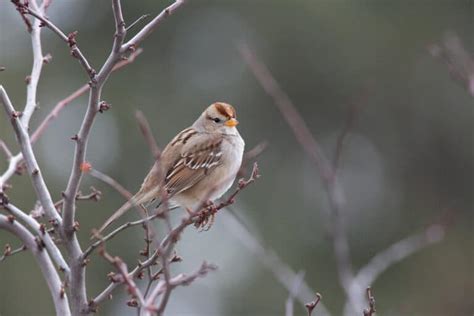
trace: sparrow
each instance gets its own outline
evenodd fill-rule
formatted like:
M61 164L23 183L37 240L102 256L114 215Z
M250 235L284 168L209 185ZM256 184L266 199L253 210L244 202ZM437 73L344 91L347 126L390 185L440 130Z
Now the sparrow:
M192 125L178 133L165 147L159 159L157 159L143 182L139 191L110 217L105 222L97 232L100 233L132 207L139 206L143 209L145 204L156 199L162 200L165 193L168 205L178 206L190 211L195 210L208 200L212 202L221 197L232 185L241 166L245 144L236 127L239 123L236 118L236 111L232 105L222 102L216 102L207 107L204 111Z

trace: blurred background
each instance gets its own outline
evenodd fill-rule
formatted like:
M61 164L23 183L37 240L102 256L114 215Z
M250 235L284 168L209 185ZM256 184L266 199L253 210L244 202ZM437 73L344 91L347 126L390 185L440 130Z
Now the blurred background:
M269 147L257 158L263 177L239 196L236 211L251 226L251 231L296 271L305 271L305 282L323 295L324 304L336 315L341 314L345 297L338 281L333 252L324 221L327 200L318 171L308 159L269 96L262 89L240 56L235 44L245 41L263 60L304 117L311 130L331 158L337 137L353 105L360 106L341 158L340 182L345 191L344 213L355 269L360 268L375 254L404 237L420 232L449 208L455 218L444 239L393 266L373 284L380 315L474 315L474 280L473 269L474 101L467 91L450 77L446 66L430 56L427 47L439 41L448 30L458 35L468 51L474 52L474 1L351 1L307 0L212 1L190 1L159 27L143 44L144 51L133 64L112 75L103 92L103 99L112 105L111 110L99 115L93 128L87 158L95 168L115 178L131 191L136 191L154 160L136 124L135 110L143 110L161 147L178 132L192 123L205 107L216 100L232 103L237 109L240 131L249 149L265 140ZM197 268L203 260L217 264L220 269L188 287L177 288L171 299L167 315L282 315L288 292L218 217L208 233L189 228L176 248L185 261L174 266L173 273L188 272ZM67 33L78 30L77 43L96 69L109 54L114 30L110 1L53 1L48 16ZM46 285L30 254L24 252L0 263L0 315L48 315L54 312ZM58 200L70 174L74 143L69 138L77 132L87 105L87 95L71 103L51 125L34 147L54 200ZM10 1L0 2L0 65L5 67L0 79L18 110L25 104L25 78L31 70L31 44L23 23ZM86 74L63 43L47 29L43 30L43 51L54 57L44 68L39 87L39 106L30 124L34 129L57 103L86 82ZM89 232L125 201L117 192L89 176L85 176L81 190L86 193L91 185L104 193L101 202L78 202L81 244L87 245ZM108 245L108 251L125 259L132 267L143 244L142 229L131 229ZM170 1L122 1L125 20L129 24L144 14L157 15ZM93 256L88 270L89 296L93 297L108 284L106 273L113 269L101 257ZM28 177L13 177L9 198L24 210L32 210L35 200ZM135 311L125 306L126 292L122 289L115 292L115 299L102 305L100 314L127 315ZM16 153L18 149L9 121L0 110L0 136ZM14 237L0 231L0 244L20 245ZM304 308L297 303L295 313L303 316ZM6 169L7 161L1 156L0 172ZM128 32L133 35L145 22L140 23ZM173 220L178 220L181 211L175 212ZM132 211L127 219L138 218Z

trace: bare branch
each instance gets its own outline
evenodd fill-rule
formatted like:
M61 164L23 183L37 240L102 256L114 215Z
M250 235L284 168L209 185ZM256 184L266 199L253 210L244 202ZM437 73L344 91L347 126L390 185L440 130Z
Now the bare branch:
M139 125L140 130L146 141L154 158L156 159L160 156L161 152L154 137L147 119L146 118L142 111L136 111L135 114L136 119Z
M364 285L373 284L380 275L391 266L397 263L411 255L431 245L440 241L444 238L445 231L445 227L439 224L433 224L424 231L420 233L403 239L395 243L389 247L375 255L365 266L361 268L354 279L353 286L359 287Z
M73 101L81 96L87 92L90 88L89 84L86 84L81 87L68 96L57 103L53 109L40 124L34 132L31 137L32 143L35 143L44 132L53 120L56 119L62 110ZM142 49L138 49L130 55L127 59L122 60L116 64L112 70L113 72L119 70L135 61L136 57L138 57L143 51Z
M275 104L288 124L291 128L297 140L315 165L319 169L329 201L331 211L329 215L330 232L333 243L340 283L344 290L348 298L355 307L362 307L362 302L358 299L356 293L351 292L351 286L354 275L353 274L348 242L341 213L342 209L343 192L342 187L338 184L336 171L331 163L325 156L320 146L311 133L307 125L286 93L280 87L277 82L268 69L246 45L240 45L239 48L241 55L266 93L273 98Z
M28 25L31 38L33 57L33 63L32 70L28 78L29 78L27 89L27 100L22 114L21 123L28 132L30 119L38 104L37 97L37 88L43 65L44 57L42 52L41 39L41 32L40 21L36 20L31 24L25 16L26 13L23 9L24 5L19 1L13 1L14 4L24 20L28 21ZM5 183L15 172L19 163L22 159L21 153L11 158L11 152L8 168L0 178L0 191L2 191ZM30 5L39 10L35 0L30 1ZM45 6L40 8L44 13Z
M205 277L208 273L217 269L215 265L203 262L199 269L189 275L183 274L178 275L170 279L168 283L164 281L159 282L150 295L147 299L146 303L147 309L145 315L162 315L163 310L153 308L154 302L158 296L164 293L167 289L171 290L179 286L187 286L199 277Z
M89 174L112 187L114 189L127 199L130 199L133 195L132 193L125 188L119 183L117 181L106 174L103 173L98 170L94 169L92 169Z
M304 271L299 271L296 276L293 282L292 288L290 289L288 297L285 304L285 315L288 316L293 316L294 314L294 299L301 285L304 280L304 275L305 275Z
M3 140L0 140L0 150L4 152L6 157L9 161L12 157L12 153L9 149L8 147Z
M311 316L314 309L319 303L321 300L322 296L318 293L316 293L316 299L313 301L309 303L305 304L306 309L307 307L308 316Z
M4 248L4 251L2 256L0 256L0 262L4 261L5 259L23 251L27 250L27 246L23 245L21 247L14 249L11 248L10 244L6 244Z
M102 256L117 269L121 276L121 282L126 284L128 292L132 297L134 299L138 299L140 306L145 306L145 300L140 290L133 280L133 279L129 274L127 266L123 261L123 260L116 256L114 257L107 253L103 244L100 253L101 257Z
M185 0L177 0L166 8L151 21L144 27L134 36L127 42L122 46L122 50L124 51L137 48L144 39L153 32L156 27L166 18L175 12L180 6L184 4Z
M268 270L272 272L278 282L284 286L288 292L292 292L294 281L297 277L297 273L292 270L274 251L264 246L262 242L257 239L232 213L226 212L222 212L220 219L226 225L226 229L242 243ZM305 305L309 301L313 300L315 291L303 280L299 288L294 297L301 305ZM327 309L320 302L318 309L318 315L325 316L331 315L330 314ZM245 212L241 209L237 209L239 214L243 214Z
M369 303L369 308L365 309L364 308L363 315L366 316L373 316L376 312L375 303L375 299L372 293L371 288L372 287L367 287L366 291L367 299Z
M0 99L1 99L8 117L10 118L23 154L25 158L26 165L39 201L41 202L42 206L50 220L54 220L56 223L61 224L62 220L55 208L48 189L42 175L33 152L29 136L19 118L21 114L15 110L3 86L0 86Z
M162 216L162 214L158 213L155 214L147 217L136 221L128 222L120 226L105 236L101 238L93 243L84 251L83 255L83 259L85 259L96 249L103 243L111 239L117 235L119 233L128 228L144 224L145 223L149 222L154 219Z
M42 246L38 245L33 235L23 226L17 221L0 214L0 228L8 231L18 237L23 243L32 253L37 263L40 268L45 279L52 297L56 312L57 315L63 315L67 316L71 314L68 303L68 299L66 295L64 295L64 288L57 272L47 252L43 250Z
M44 16L42 12L39 12L36 8L32 8L26 4L23 4L18 1L17 7L21 6L26 13L34 17L56 34L66 43L67 43L71 51L71 55L77 59L86 71L90 79L93 80L96 74L96 72L92 67L79 48L76 41L77 32L73 32L67 35L60 30L57 26Z
M128 31L140 22L145 19L149 17L151 15L149 14L145 14L141 16L138 19L133 22L128 26L126 27L126 31Z
M64 259L59 249L56 245L47 231L45 225L38 223L35 219L28 215L18 208L12 204L9 203L2 206L11 214L23 222L31 228L38 237L43 242L45 247L53 260L58 266L60 270L65 271L67 275L71 272L68 265Z

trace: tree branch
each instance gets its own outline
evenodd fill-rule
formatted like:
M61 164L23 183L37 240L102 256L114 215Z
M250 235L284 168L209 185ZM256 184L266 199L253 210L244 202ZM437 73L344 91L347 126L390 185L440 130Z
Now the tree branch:
M144 27L134 36L127 42L121 47L122 51L133 50L138 47L143 40L154 31L155 28L166 18L172 14L181 6L186 2L183 0L177 0L166 8Z
M52 199L34 155L29 137L25 129L20 120L21 113L16 112L3 86L0 86L0 98L3 104L8 117L10 118L22 151L23 157L25 157L26 166L31 178L37 197L41 204L48 218L58 224L62 224L62 220L55 208Z
M38 237L43 242L45 247L48 251L51 257L59 268L59 269L67 273L65 274L69 276L70 271L69 267L62 255L59 249L56 245L47 231L45 225L38 223L35 219L28 215L11 203L7 203L2 206L12 215L16 218L20 220L30 227Z
M60 30L57 26L44 16L42 12L38 12L36 8L32 8L27 4L23 4L18 1L16 5L17 7L21 7L26 13L34 17L41 22L52 31L61 39L66 43L67 43L71 51L71 55L77 59L81 65L86 71L90 79L93 81L96 74L96 72L92 67L79 48L76 41L77 32L73 32L67 35Z
M53 264L46 251L43 251L42 246L38 245L33 235L23 226L18 222L0 214L0 229L4 229L17 236L32 253L37 263L40 268L45 279L52 297L56 312L57 315L62 315L66 316L71 315L68 303L68 299L64 292L64 287Z
M354 277L353 273L348 241L345 230L342 214L343 191L337 180L337 175L333 165L325 156L320 146L313 136L304 120L286 93L282 90L277 82L268 69L246 45L239 45L240 53L259 83L265 91L272 99L285 120L286 120L297 140L320 172L328 198L331 211L329 213L330 234L332 239L340 283L352 305L354 305L356 309L361 310L363 305L362 301L357 299L356 293L351 292L351 284Z

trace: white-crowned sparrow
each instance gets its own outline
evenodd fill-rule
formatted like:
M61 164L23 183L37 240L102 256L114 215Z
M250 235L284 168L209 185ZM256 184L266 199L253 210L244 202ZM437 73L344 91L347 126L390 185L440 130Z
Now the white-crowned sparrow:
M163 151L159 160L155 163L145 179L139 191L106 221L99 230L100 232L132 207L160 198L165 189L170 203L178 205L188 210L194 210L208 200L213 201L221 197L232 185L242 162L244 147L244 142L236 127L238 123L235 110L229 103L217 102L210 105L189 128L185 129L175 136Z

